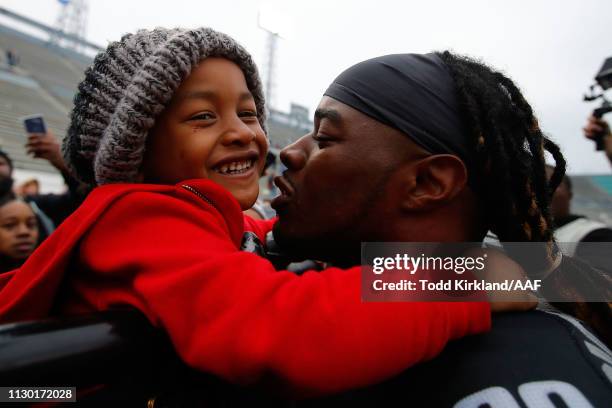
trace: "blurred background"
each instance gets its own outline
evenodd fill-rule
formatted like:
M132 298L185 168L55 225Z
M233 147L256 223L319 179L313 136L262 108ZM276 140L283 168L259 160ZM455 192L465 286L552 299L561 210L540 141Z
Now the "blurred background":
M517 82L534 108L543 128L551 138L560 144L568 161L573 187L572 211L612 225L612 170L604 154L594 151L594 144L583 137L582 129L588 116L601 103L582 101L605 59L612 55L608 31L612 2L593 0L579 2L550 0L501 2L479 0L455 2L447 1L414 2L408 1L279 1L239 0L219 2L184 0L165 1L123 0L0 0L0 147L14 159L16 184L31 179L39 180L41 192L60 192L65 188L62 176L46 161L28 156L24 148L26 137L20 117L33 114L42 114L50 130L59 138L64 136L76 86L96 52L125 33L142 28L208 26L227 33L239 41L254 55L263 77L270 110L269 130L274 153L310 130L312 113L327 86L344 69L361 60L389 53L420 52L449 49L480 58L505 72Z

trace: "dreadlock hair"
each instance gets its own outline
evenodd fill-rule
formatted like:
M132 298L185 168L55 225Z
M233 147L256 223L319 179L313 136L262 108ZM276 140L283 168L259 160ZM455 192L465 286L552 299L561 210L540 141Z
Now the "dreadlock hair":
M565 173L566 162L558 146L544 135L539 126L532 109L512 80L477 60L447 52L436 53L443 60L456 84L459 102L471 136L476 167L470 177L477 193L482 199L486 209L487 225L502 242L544 242L538 263L548 268L553 264L558 249L554 240L552 215L549 208L552 194L562 181ZM545 280L554 291L547 294L565 298L569 303L552 303L558 308L590 323L609 344L612 339L611 330L612 315L607 303L584 303L586 288L611 288L610 278L580 261L563 256L562 266L558 268ZM544 152L549 151L556 163L551 179L547 182ZM579 273L584 284L579 287L569 279Z
M561 184L565 184L566 187L569 192L572 192L573 187L572 186L572 182L570 178L567 174L565 174L562 179L562 180ZM546 167L552 171L554 171L554 166L547 164ZM554 193L554 191L550 193Z

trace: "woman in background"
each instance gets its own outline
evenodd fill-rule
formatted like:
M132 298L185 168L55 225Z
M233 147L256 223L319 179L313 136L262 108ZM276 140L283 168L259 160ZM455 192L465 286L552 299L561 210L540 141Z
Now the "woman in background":
M21 266L34 250L38 244L39 232L39 228L37 218L29 204L18 198L10 191L3 194L0 198L0 272L8 271Z

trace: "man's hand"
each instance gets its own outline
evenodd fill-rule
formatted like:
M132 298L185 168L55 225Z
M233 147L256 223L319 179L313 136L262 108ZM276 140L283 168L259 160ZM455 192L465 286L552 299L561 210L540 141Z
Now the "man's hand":
M590 116L586 125L583 129L584 135L587 138L593 140L597 135L602 134L604 143L604 150L612 165L612 134L609 126L607 122L602 119Z
M27 153L32 155L36 158L41 158L47 160L55 167L62 172L67 170L61 151L60 144L56 137L49 131L46 133L39 133L35 134L33 133L28 135L28 140L25 146Z

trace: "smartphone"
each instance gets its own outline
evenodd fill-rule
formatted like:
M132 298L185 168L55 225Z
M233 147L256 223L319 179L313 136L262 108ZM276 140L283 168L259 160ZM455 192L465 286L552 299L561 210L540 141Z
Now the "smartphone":
M23 122L25 129L28 134L38 133L42 134L47 133L46 125L42 115L36 114L37 115L32 115L21 118Z

